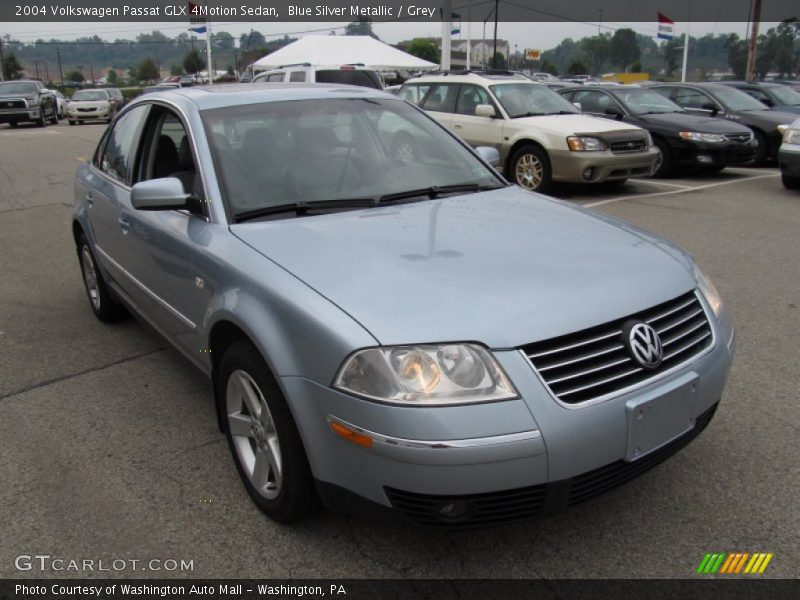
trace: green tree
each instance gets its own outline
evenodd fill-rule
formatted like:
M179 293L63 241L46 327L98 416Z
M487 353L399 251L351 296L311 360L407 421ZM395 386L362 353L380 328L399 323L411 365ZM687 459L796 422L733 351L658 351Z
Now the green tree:
M206 59L200 54L198 50L193 48L186 55L183 60L183 66L186 72L189 73L195 74L206 67Z
M559 72L555 64L549 60L543 58L540 63L538 70L541 72L549 73L549 74L558 76Z
M146 58L138 63L136 70L137 78L142 81L151 81L160 79L160 73L156 62L151 58Z
M775 43L776 49L774 65L782 78L789 76L792 72L795 61L794 50L796 35L800 34L800 26L797 19L788 19L780 23L775 31ZM798 48L798 57L800 57L800 48Z
M235 40L233 36L229 33L224 31L213 32L212 43L215 49L224 50L232 50L235 44Z
M567 70L567 73L571 75L586 74L587 70L588 70L585 64L581 60L577 59L572 61Z
M427 39L423 38L415 38L410 43L406 49L407 53L419 58L425 60L435 63L440 63L440 52L438 47L434 43Z
M345 35L354 36L368 35L375 39L379 39L372 29L372 24L370 19L361 17L354 21L348 24L345 29Z
M732 33L726 37L725 44L728 65L734 73L734 79L744 79L746 75L746 67L748 50L746 41L739 38L738 34Z
M65 78L69 81L77 83L81 83L85 81L85 78L81 71L77 69L73 69L66 74Z
M508 64L507 57L502 53L499 52L492 56L489 62L489 67L493 69L504 69L508 68Z
M5 56L2 62L2 72L5 79L20 79L23 74L23 69L16 56L14 53L9 51Z
M108 84L112 85L116 85L118 84L119 78L115 70L113 69L109 69L108 73L106 75L106 80Z
M582 56L588 66L589 72L593 74L599 74L603 66L609 59L611 50L611 39L609 34L602 34L585 38L580 41L580 47Z
M180 76L185 74L183 67L177 64L172 64L170 68L170 74L173 76Z
M777 56L778 50L778 41L774 28L769 30L766 35L759 35L758 42L758 46L755 64L755 74L758 79L764 79L769 72Z
M615 31L610 41L610 50L611 62L626 72L628 66L640 59L640 51L636 34L632 29L623 28Z

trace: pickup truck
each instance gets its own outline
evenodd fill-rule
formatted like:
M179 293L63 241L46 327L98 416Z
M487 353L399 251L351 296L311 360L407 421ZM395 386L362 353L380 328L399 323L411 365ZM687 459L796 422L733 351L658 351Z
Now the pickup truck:
M48 121L56 125L58 119L56 95L51 91L46 89L42 82L35 80L13 80L15 81L0 82L0 123L8 123L14 128L21 122L33 122L44 128Z

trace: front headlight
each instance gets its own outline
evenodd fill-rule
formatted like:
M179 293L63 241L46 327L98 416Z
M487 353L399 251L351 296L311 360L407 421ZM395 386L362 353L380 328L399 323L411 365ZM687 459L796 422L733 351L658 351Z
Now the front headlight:
M723 303L720 295L716 288L709 278L703 273L699 267L695 264L694 267L694 277L698 284L698 287L704 296L714 313L718 317L721 315L723 307Z
M783 134L782 143L791 144L800 144L800 129L791 128L790 126L786 126L782 131Z
M375 400L400 404L426 406L502 400L518 397L518 392L489 352L476 344L446 344L438 345L404 346L365 349L355 353L346 360L334 382L334 387L345 392Z
M599 151L606 150L607 147L604 141L598 138L581 136L569 136L567 139L568 148L572 151Z
M683 139L689 141L713 143L721 143L726 141L725 136L720 134L705 133L688 131L680 131L679 136Z

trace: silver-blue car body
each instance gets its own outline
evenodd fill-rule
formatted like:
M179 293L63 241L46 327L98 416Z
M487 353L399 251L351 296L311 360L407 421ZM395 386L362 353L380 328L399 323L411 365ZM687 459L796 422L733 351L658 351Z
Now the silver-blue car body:
M716 290L683 249L624 222L509 185L475 152L410 104L379 91L341 86L269 85L179 89L144 96L128 104L105 133L94 157L76 170L73 231L91 307L101 320L115 319L126 308L144 319L212 380L221 429L249 495L273 519L290 522L311 515L319 499L332 509L393 514L422 525L457 527L490 525L563 509L631 479L680 449L707 426L722 396L733 353L734 329ZM458 186L464 172L475 179Z

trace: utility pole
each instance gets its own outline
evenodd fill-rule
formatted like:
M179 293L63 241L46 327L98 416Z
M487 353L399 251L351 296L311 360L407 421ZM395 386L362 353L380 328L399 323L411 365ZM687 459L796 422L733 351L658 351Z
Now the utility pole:
M757 45L759 30L762 0L754 0L753 17L751 33L749 41L748 54L746 70L746 80L751 81L755 79L755 74L757 51Z
M494 26L493 52L493 57L492 59L493 65L492 65L495 69L497 66L497 38L498 16L498 12L499 0L495 0Z
M470 70L471 66L471 1L473 0L468 0L467 25L466 53L466 70Z
M93 69L93 65L90 65L91 81L91 86L94 87L95 85L95 77Z
M599 14L598 27L598 36L602 35L601 34L602 20L603 10L605 10L601 8L597 10Z
M451 66L451 44L452 0L443 0L442 5L442 12L441 16L442 20L441 31L441 60L440 69L444 71L449 71Z
M60 49L61 48L57 48L57 55L59 70L60 82L63 87L64 81L61 58Z
M4 59L3 46L3 39L1 35L0 37L0 82L4 82L3 63Z

